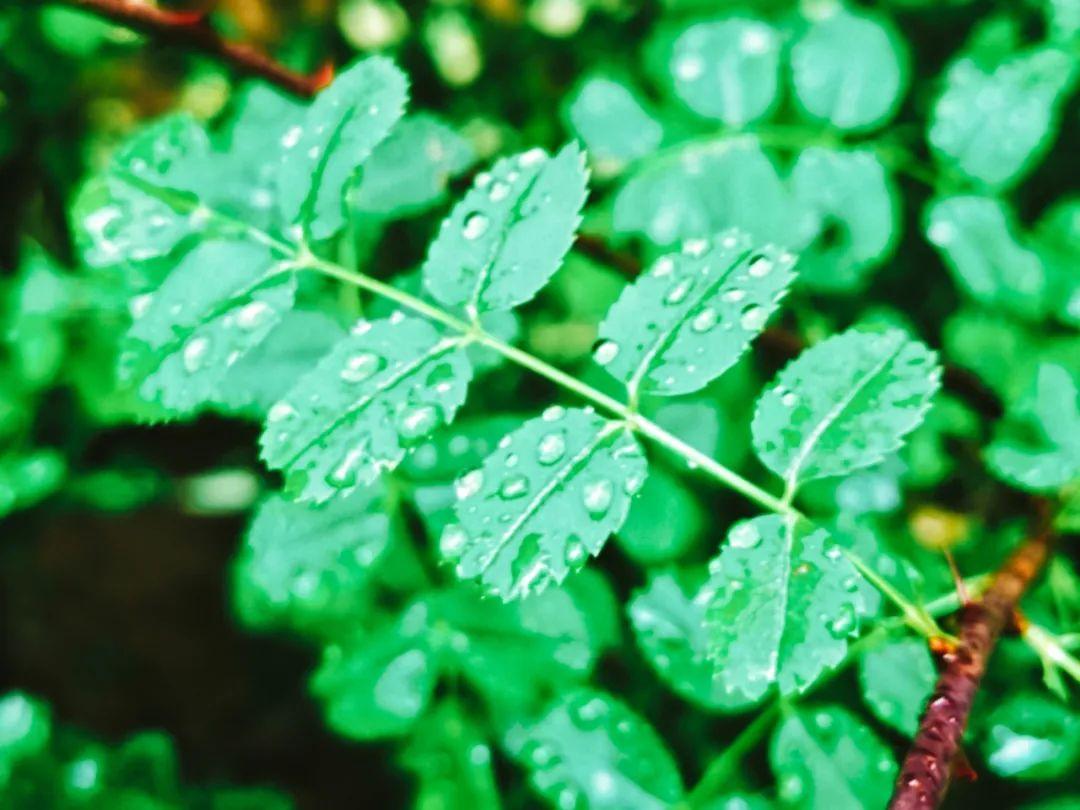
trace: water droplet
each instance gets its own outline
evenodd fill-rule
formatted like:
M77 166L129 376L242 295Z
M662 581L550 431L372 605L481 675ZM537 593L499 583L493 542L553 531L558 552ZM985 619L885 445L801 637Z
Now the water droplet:
M440 421L438 409L431 405L423 405L405 410L399 418L398 429L400 434L405 441L415 440L427 435Z
M528 479L523 475L515 475L506 478L500 487L499 492L500 497L504 500L513 500L524 496L527 494L529 487Z
M686 297L693 285L692 279L683 279L673 286L664 297L664 303L671 305L675 305L683 301Z
M460 524L450 524L445 527L440 537L439 544L439 549L443 558L451 562L456 562L460 558L468 539L468 535Z
M566 553L566 563L572 567L577 567L587 556L587 550L580 540L574 539L568 543Z
M151 293L145 293L132 298L129 303L129 310L131 315L134 320L138 320L144 316L152 303L153 297Z
M702 238L690 239L685 241L682 246L682 252L686 255L697 257L701 256L709 249L710 245L709 240Z
M766 276L772 271L774 264L770 258L763 256L759 256L752 260L748 268L749 275L756 278L762 278Z
M594 358L599 365L606 365L613 361L619 352L619 347L617 343L611 340L605 340L599 344L594 352Z
M510 185L501 181L496 181L490 186L489 193L489 199L493 202L497 202L506 198L510 192Z
M556 421L562 418L566 412L562 406L554 405L545 409L542 413L542 418L546 421Z
M474 240L480 238L487 230L489 226L489 220L487 216L480 212L474 212L467 215L464 221L463 235L466 240Z
M552 432L547 434L542 437L538 445L538 460L540 464L547 465L554 464L562 458L565 454L565 441L561 433Z
M479 468L468 473L459 479L455 485L455 493L458 500L464 500L476 494L481 488L483 484L483 473Z
M586 509L592 517L598 518L604 515L610 506L613 494L612 483L606 479L601 479L585 485L583 493L583 501Z
M331 486L339 489L353 486L356 482L359 467L364 455L364 450L361 446L350 450L342 457L337 466L332 469L326 479L327 483Z
M519 167L526 168L538 164L547 159L547 153L542 149L538 147L529 150L520 155L518 161Z
M722 299L725 302L732 303L736 303L744 299L746 295L746 291L739 289L731 289L723 294Z
M794 407L798 401L798 395L792 392L787 392L781 396L781 403L787 407Z
M694 317L691 323L691 328L697 332L706 332L713 328L717 323L719 318L716 310L711 307L707 307Z
M210 347L210 342L208 338L202 336L198 336L190 339L185 345L182 354L183 364L188 373L194 373L201 369Z
M797 801L803 796L804 788L802 779L798 775L791 774L786 776L780 781L779 788L779 794L782 799L787 802L793 802Z
M608 711L608 707L604 700L600 698L590 698L576 708L574 715L579 724L586 728L594 728L606 715Z
M759 531L753 523L746 521L738 524L732 528L729 534L729 542L731 546L735 548L746 549L755 547L760 544L762 538Z
M757 305L751 305L744 310L740 318L740 324L742 328L751 331L755 331L761 329L767 320L768 314L765 308Z
M624 490L628 496L632 496L638 493L646 480L644 474L638 473L633 473L626 478L624 484Z
M703 60L697 53L683 56L676 61L674 65L674 71L677 78L683 81L693 81L701 77L704 72L705 65Z
M297 145L303 133L303 128L297 124L285 132L281 139L281 146L286 149L292 149Z
M380 369L385 366L385 360L380 356L370 352L363 352L349 357L340 373L340 377L343 381L351 383L358 383L369 378Z
M653 266L652 270L652 274L657 277L663 277L671 274L674 270L674 260L669 256L664 256L657 260Z
M815 724L819 729L826 730L832 727L833 723L833 719L831 715L826 712L820 712L815 715Z
M241 329L250 330L254 329L265 323L268 318L272 316L273 312L272 308L266 303L262 301L252 301L242 307L237 311L236 320L237 324Z
M282 400L274 404L269 410L267 416L268 423L277 423L286 420L295 416L297 412L293 406L286 401Z
M854 610L850 605L844 604L839 613L827 627L831 635L839 639L848 636L855 628L857 623Z

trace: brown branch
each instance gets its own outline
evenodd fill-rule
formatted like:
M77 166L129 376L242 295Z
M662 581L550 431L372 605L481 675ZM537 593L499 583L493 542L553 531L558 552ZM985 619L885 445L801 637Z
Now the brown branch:
M942 656L943 668L934 691L925 708L918 731L901 769L888 808L892 810L931 810L941 803L948 785L949 776L967 724L972 704L989 659L1002 632L1013 621L1019 601L1048 560L1051 542L1049 508L1040 501L1039 514L1031 537L1016 550L996 574L989 588L978 602L967 605L962 612L958 646Z
M329 62L312 74L307 75L293 71L253 46L227 40L214 30L204 11L174 11L161 9L135 0L59 0L66 4L155 37L162 41L203 52L229 65L239 74L263 79L295 95L306 98L314 95L333 79L333 68Z
M977 375L965 368L949 364L944 367L943 384L946 389L963 399L978 412L993 419L1001 418L1005 410L999 398ZM610 266L628 279L634 279L642 270L641 264L633 254L611 247L602 236L580 232L574 244L575 251L600 263ZM795 357L807 346L800 336L781 327L771 327L763 331L758 341L759 345L771 354L786 359Z

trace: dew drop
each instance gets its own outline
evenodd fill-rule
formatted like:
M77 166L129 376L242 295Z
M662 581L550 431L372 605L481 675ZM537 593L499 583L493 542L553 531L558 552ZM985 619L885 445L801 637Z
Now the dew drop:
M702 58L695 54L684 56L678 59L674 66L674 71L677 78L683 81L693 81L699 78L703 75L705 66Z
M458 500L464 500L474 495L479 491L483 484L483 472L477 469L468 473L459 479L455 485L455 493Z
M274 404L268 411L267 419L269 423L279 423L295 416L297 412L293 406L286 401L282 400Z
M510 192L510 185L501 181L496 181L491 184L489 191L489 199L493 202L498 202L506 198Z
M575 539L568 542L566 553L566 561L568 565L575 567L581 563L587 556L587 550L580 540Z
M619 350L619 345L615 342L611 340L605 340L599 344L594 352L594 358L597 363L601 365L606 365L613 361L618 354Z
M556 421L562 418L566 412L562 406L554 405L545 409L542 413L542 419L546 421Z
M753 331L761 329L767 320L768 314L764 307L753 305L744 310L740 318L740 324L743 329Z
M830 634L834 637L839 639L847 636L856 628L856 618L853 608L849 605L844 605L841 609L839 614L829 623L828 628Z
M606 513L612 502L613 490L611 482L605 478L586 484L583 493L583 501L586 509L592 517L597 518L601 517Z
M781 396L781 403L787 407L794 407L798 401L798 395L792 392L787 392Z
M746 295L746 291L739 289L733 289L724 293L722 297L722 301L729 303L736 303L744 299Z
M664 297L664 303L671 305L675 305L683 301L686 297L693 285L693 281L689 279L684 279L673 286Z
M439 423L439 412L433 405L422 405L407 410L401 415L398 427L400 435L407 441L415 440L427 435Z
M265 323L268 318L273 314L272 308L266 303L262 301L252 301L238 309L236 317L237 325L242 329L247 330L251 330L256 328Z
M144 316L152 303L153 297L151 293L145 293L132 298L129 303L129 310L131 315L134 320L138 320Z
M645 480L645 476L639 473L635 473L628 476L624 482L624 490L627 495L632 496L636 495L640 490L643 485Z
M201 369L210 347L210 342L208 338L202 336L191 338L185 345L182 354L183 364L188 373L194 373Z
M664 256L657 260L653 266L652 273L655 277L663 277L671 274L674 270L674 260L669 256Z
M353 486L357 480L358 469L364 455L364 448L357 447L348 451L329 474L326 479L327 483L332 487L340 489Z
M287 130L281 139L281 146L286 149L292 149L298 144L303 132L302 126L296 125Z
M731 529L729 536L729 542L731 546L735 548L746 549L755 547L760 544L762 538L757 528L750 522L741 522Z
M514 500L526 495L529 487L528 480L524 475L515 475L507 478L500 487L499 492L499 496L504 500Z
M529 150L519 156L518 163L520 167L525 168L538 164L546 160L547 156L546 152L542 149L537 147Z
M755 278L762 278L766 276L772 271L774 264L772 260L764 256L759 256L750 263L748 270L749 275Z
M537 455L539 463L543 465L550 465L555 463L565 456L565 441L562 434L553 432L547 434L542 437L538 445Z
M451 562L456 562L461 556L469 536L460 524L451 524L446 526L440 537L439 544L439 549L443 558Z
M363 352L349 357L340 373L340 378L344 381L350 383L358 383L369 378L386 364L382 357L370 352Z
M710 245L708 239L698 238L696 239L690 239L685 241L682 246L682 252L686 255L697 257L701 256L709 249Z
M464 221L463 235L466 240L474 240L479 238L488 230L489 224L489 220L487 216L480 212L474 212L467 215Z
M707 307L694 317L691 323L691 328L697 332L706 332L713 328L718 322L718 313L711 307Z

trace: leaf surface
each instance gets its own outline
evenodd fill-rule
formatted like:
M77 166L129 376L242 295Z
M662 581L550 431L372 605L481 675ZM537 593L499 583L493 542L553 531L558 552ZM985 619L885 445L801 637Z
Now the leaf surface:
M824 529L807 530L791 518L771 515L736 523L729 532L727 542L710 566L713 596L706 615L709 655L715 666L715 677L726 693L757 701L775 685L783 696L806 690L818 677L845 658L849 637L857 633L862 608L858 574Z
M920 716L933 689L937 674L925 641L918 638L903 638L889 641L866 651L859 659L859 682L864 701L878 719L908 737L913 737L917 730Z
M789 486L817 478L846 474L878 462L900 447L903 440L923 419L939 383L940 371L934 352L895 329L881 333L850 330L813 346L784 368L758 400L752 424L755 450L765 465L785 479Z
M290 392L270 409L261 442L262 457L270 467L285 472L287 493L303 500L325 501L373 482L380 471L394 469L408 450L440 425L450 422L465 398L471 371L460 337L444 337L428 321L399 314L377 321L362 321L322 359L314 369L296 382Z
M623 525L633 496L641 487L646 477L646 462L637 441L622 423L610 422L589 411L554 406L506 437L480 468L464 475L457 481L457 525L448 526L440 545L445 555L457 564L458 577L479 579L485 587L507 601L542 591L550 584L562 582L568 574L581 568L590 556L598 555L610 534Z
M699 390L734 365L777 308L793 278L794 256L774 246L756 246L745 233L730 230L710 239L687 240L681 253L664 255L621 294L599 327L600 342L593 356L611 375L625 383L632 401L641 393L675 396Z

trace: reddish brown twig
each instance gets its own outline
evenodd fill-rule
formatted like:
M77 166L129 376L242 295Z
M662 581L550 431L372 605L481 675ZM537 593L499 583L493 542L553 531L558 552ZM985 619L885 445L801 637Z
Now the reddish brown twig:
M328 63L313 74L307 75L291 70L253 46L232 42L222 37L212 26L203 11L176 11L166 10L132 0L62 0L67 4L133 29L153 36L161 40L201 51L222 61L242 75L261 78L297 96L311 97L328 84L333 76L332 66Z
M1015 551L998 572L980 601L965 606L962 613L958 645L941 656L943 669L921 719L919 729L901 768L889 806L890 810L931 810L940 804L947 788L951 769L960 746L973 701L990 656L1002 631L1013 621L1019 601L1043 567L1049 555L1051 537L1047 509L1042 507L1032 536Z

